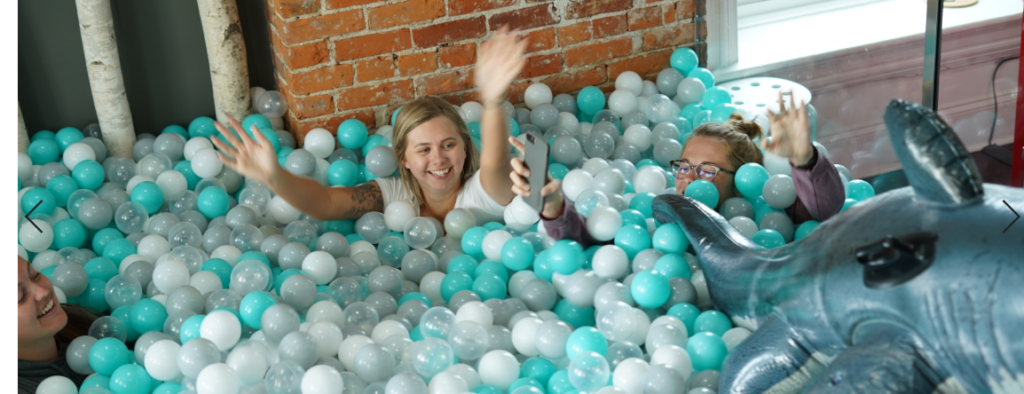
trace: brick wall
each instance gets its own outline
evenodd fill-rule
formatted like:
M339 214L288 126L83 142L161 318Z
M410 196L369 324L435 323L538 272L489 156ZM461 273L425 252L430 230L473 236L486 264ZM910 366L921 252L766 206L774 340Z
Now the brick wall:
M502 24L509 24L530 38L527 66L511 88L510 102L521 104L526 87L535 82L548 83L554 94L573 93L587 86L598 86L607 92L614 90L614 79L623 71L632 70L650 79L666 66L673 49L694 44L694 0L267 0L267 7L278 88L288 99L287 127L301 140L307 131L320 126L333 132L344 119L356 118L372 129L388 124L393 110L418 96L436 95L456 104L479 99L471 78L479 44Z

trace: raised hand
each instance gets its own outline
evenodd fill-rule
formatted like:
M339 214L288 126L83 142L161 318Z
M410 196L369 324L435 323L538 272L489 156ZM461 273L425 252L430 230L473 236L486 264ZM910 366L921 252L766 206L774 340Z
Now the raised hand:
M492 38L481 44L478 59L474 73L474 83L480 89L481 97L485 104L501 104L511 83L520 73L525 65L525 58L522 56L525 52L528 42L525 38L517 42L516 37L519 30L509 31L508 26L503 26L496 32Z
M795 166L806 165L813 157L814 148L811 143L811 132L805 103L802 100L798 108L790 91L790 109L787 110L785 101L781 91L779 95L780 110L777 115L768 110L768 118L770 122L771 139L770 144L766 139L762 139L761 146L765 148L767 152L789 159L790 163Z
M553 179L548 175L546 184L541 190L541 194L544 198L543 210L540 215L545 219L552 220L561 216L564 208L564 199L560 190L562 181ZM515 194L525 197L530 195L530 185L528 181L530 170L526 168L521 158L516 157L511 159L511 163L513 170L510 174L513 183L512 190ZM525 145L520 141L513 137L509 137L509 142L517 149L521 152L525 151Z
M244 176L269 185L271 180L281 169L273 146L256 126L252 125L252 134L256 137L254 142L235 118L228 116L229 122L231 126L231 130L216 121L215 125L221 136L211 138L214 145L219 149L218 156L227 167ZM230 130L240 131L237 135Z

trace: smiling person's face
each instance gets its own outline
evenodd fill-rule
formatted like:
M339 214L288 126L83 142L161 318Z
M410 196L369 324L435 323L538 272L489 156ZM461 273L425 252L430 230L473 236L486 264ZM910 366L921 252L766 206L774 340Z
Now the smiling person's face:
M25 260L19 257L18 264L18 343L30 343L50 338L64 328L68 320L67 315L61 307L51 282L46 276L38 272Z
M713 164L724 170L735 171L728 158L729 148L725 142L716 139L700 136L693 136L686 143L680 159L685 160L693 165L706 164ZM733 175L720 170L711 182L716 186L720 196L718 206L721 206L724 201L736 195ZM680 176L676 174L675 187L677 195L683 195L689 184L699 179L695 170L691 170L686 176Z
M446 118L439 116L421 124L409 132L407 136L407 148L402 163L418 181L422 188L437 193L443 193L461 187L462 174L467 155L467 147L464 143L456 127Z

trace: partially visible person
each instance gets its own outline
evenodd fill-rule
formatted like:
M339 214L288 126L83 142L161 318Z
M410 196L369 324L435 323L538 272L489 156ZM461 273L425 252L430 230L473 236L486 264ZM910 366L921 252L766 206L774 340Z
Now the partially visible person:
M80 307L60 304L51 281L44 275L35 270L28 261L18 256L18 394L34 394L40 383L47 378L56 375L66 376L79 387L87 376L76 374L69 366L64 356L70 342L80 336L88 335L88 329L96 317Z
M824 221L839 212L845 200L845 191L839 172L831 162L812 145L806 105L797 106L791 99L791 109L787 110L780 92L781 113L777 114L768 113L772 132L771 143L762 138L761 146L768 152L788 159L797 196L795 203L785 210L795 225L810 220ZM761 127L755 123L746 121L735 113L725 124L708 123L697 127L685 142L681 158L672 162L676 194L683 195L690 184L698 179L708 181L715 185L719 194L719 206L730 198L742 195L736 187L734 177L738 169L745 163L763 164L763 153L753 141L762 135ZM566 238L576 240L586 247L597 244L608 244L593 239L586 229L586 218L576 211L573 204L565 202L561 190L561 181L552 180L540 190L545 201L541 217L545 230L555 241ZM527 180L529 173L520 158L513 158L510 176L513 182L513 192L524 197L530 194L530 186ZM511 144L522 150L524 146L518 140L510 139Z

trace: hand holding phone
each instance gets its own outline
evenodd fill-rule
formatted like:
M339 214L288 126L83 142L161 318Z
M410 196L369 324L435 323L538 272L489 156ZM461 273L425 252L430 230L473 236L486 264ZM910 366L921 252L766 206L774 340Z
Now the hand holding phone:
M518 138L509 137L510 144L523 153L523 158L513 158L511 162L513 169L510 175L513 182L513 192L523 197L524 201L539 212L543 218L551 220L561 216L564 205L564 199L560 190L562 182L550 178L547 173L548 157L549 152L547 143L539 136L529 133L525 133ZM534 193L538 189L541 193Z

